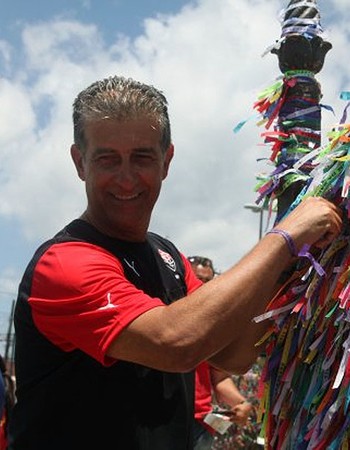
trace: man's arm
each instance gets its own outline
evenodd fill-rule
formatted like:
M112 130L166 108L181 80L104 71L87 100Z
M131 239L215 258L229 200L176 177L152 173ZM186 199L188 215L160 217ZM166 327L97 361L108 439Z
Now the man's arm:
M257 351L254 346L261 336L266 325L257 325L251 319L262 313L273 294L280 275L292 260L289 248L281 235L269 234L262 239L239 263L186 297L168 306L155 308L143 314L133 321L109 346L108 355L113 358L135 362L161 370L179 372L193 370L202 360L209 360L217 367L232 373L236 371L245 372L256 359ZM336 207L323 199L309 198L294 210L279 226L290 234L299 250L306 243L311 245L326 246L341 230L341 219Z

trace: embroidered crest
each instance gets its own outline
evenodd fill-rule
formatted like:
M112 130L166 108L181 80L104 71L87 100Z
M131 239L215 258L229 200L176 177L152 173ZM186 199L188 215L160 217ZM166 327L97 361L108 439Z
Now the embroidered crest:
M173 271L174 273L176 270L176 264L172 256L168 253L160 249L158 249L158 251L163 260L167 267Z

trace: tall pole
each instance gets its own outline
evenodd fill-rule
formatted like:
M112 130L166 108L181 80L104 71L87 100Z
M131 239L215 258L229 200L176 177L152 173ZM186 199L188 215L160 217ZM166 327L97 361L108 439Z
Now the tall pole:
M268 196L277 200L277 222L282 218L294 202L309 180L309 174L312 167L309 159L295 170L295 163L305 157L306 154L320 147L321 141L321 88L315 76L323 67L325 56L332 46L329 42L324 41L322 37L322 28L320 24L320 15L316 0L292 0L281 14L282 30L280 38L272 48L271 53L277 55L280 70L283 75L279 96L273 102L267 97L262 97L254 106L263 116L268 130L273 125L273 131L265 133L265 143L273 143L271 158L277 168L270 181L274 188L268 190Z
M245 204L243 208L248 209L255 213L259 213L259 232L258 236L259 240L262 238L263 230L264 209L262 206L259 206L255 204Z
M278 165L282 164L289 168L308 152L321 146L321 109L320 105L321 93L321 88L315 77L323 67L325 56L332 46L321 37L320 16L316 0L305 2L297 0L291 0L288 5L283 18L281 40L281 45L271 51L278 56L279 67L285 78L284 89L282 94L285 98L278 115L278 128L287 138L289 142L285 147L286 152L281 152L278 158ZM280 218L288 209L304 186L310 171L310 164L306 163L298 169L307 176L289 184L293 176L288 176L284 179L281 187L283 194L279 196L278 214Z
M10 354L10 351L12 343L12 333L13 319L15 303L14 299L12 302L10 314L9 318L7 334L6 339L6 343L4 357L5 361L7 364L9 363L10 355L12 355L12 351Z
M263 375L264 389L260 412L263 420L262 428L268 450L282 449L291 450L297 449L338 450L347 448L350 441L350 287L349 269L350 264L349 225L333 243L300 274L293 274L281 292L269 305L267 313L257 320L266 320L267 315L273 322L267 337L267 359ZM327 149L321 147L321 88L315 76L323 67L326 54L331 48L331 44L323 40L319 9L316 1L308 0L300 1L290 1L281 16L282 35L270 51L278 57L279 67L283 75L281 82L264 91L254 106L262 115L268 131L263 134L266 142L272 144L271 160L275 163L275 171L259 185L260 200L278 201L277 223L306 195L325 196L343 207L345 213L350 211L350 182L344 181L344 174L350 179L349 159L350 149L350 124L344 124L333 136L333 140ZM299 258L297 268L305 268L305 258ZM319 163L326 151L330 157ZM318 169L319 178L312 174Z

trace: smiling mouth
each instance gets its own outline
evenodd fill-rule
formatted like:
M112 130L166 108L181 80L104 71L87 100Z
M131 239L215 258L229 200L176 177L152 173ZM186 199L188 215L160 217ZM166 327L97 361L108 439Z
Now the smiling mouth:
M139 194L127 195L113 195L113 196L116 200L123 201L130 201L138 198L141 194L137 193Z

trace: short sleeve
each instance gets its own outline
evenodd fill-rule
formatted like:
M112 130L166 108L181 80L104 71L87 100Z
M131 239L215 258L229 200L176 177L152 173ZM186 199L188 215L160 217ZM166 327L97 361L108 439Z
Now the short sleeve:
M32 311L33 319L39 331L58 347L65 351L80 349L105 365L115 362L106 356L106 351L113 340L118 336L121 331L140 315L155 307L165 306L160 298L152 298L137 288L125 278L122 265L113 255L101 248L88 243L74 242L53 244L42 256L37 263L34 272L31 293L28 301Z

